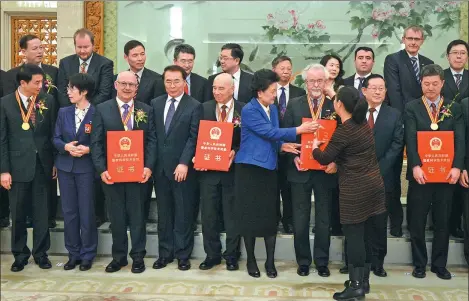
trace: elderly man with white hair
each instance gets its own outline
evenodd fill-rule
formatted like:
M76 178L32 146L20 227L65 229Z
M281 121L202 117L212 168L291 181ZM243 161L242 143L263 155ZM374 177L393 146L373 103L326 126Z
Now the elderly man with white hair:
M311 209L311 196L314 191L315 207L315 221L314 262L319 276L324 277L331 276L328 268L330 240L330 208L332 200L333 191L337 186L337 179L336 174L337 168L335 163L330 163L325 170L307 170L300 167L301 163L299 155L289 154L290 162L287 172L287 179L291 183L292 193L294 244L298 268L297 273L301 276L308 276L312 258L309 239L309 229ZM330 117L334 112L333 102L325 94L326 81L329 77L327 69L319 64L311 64L304 69L302 75L306 85L307 95L292 99L288 104L284 119L284 127L295 127L301 125L303 118L312 118L316 120ZM296 142L300 143L301 138L299 135Z

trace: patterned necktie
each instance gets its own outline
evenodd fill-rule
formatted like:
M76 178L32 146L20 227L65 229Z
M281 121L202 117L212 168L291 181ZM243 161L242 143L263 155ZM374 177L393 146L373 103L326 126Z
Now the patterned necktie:
M416 57L412 57L410 58L411 60L414 71L414 73L418 82L420 83L421 82L420 79L420 72L417 59Z
M437 114L436 107L435 103L431 103L431 105L430 105L433 117L435 119L437 118Z
M137 89L135 93L134 99L136 99L138 92L138 88L140 84L140 77L136 72L135 74L137 81L137 85L138 83Z
M369 111L368 124L372 130L374 127L374 112L377 110L374 108L369 108Z
M454 76L456 77L456 81L455 82L458 89L459 89L460 84L462 80L462 74L455 74Z
M87 73L86 68L86 67L88 64L87 62L83 62L80 66L80 73Z
M33 125L36 125L36 117L35 110L34 106L31 114L30 119ZM28 105L27 109L29 110L30 106L34 105L32 101L31 102L31 98L28 98L27 103L28 101Z
M361 97L363 96L363 94L362 89L365 78L366 77L360 77L358 78L359 80L358 90Z
M187 81L185 81L184 86L184 93L187 95L189 95L189 89Z
M171 103L169 107L169 109L166 116L165 125L165 133L168 133L169 128L173 117L175 112L175 103L176 99L172 98L170 99Z
M283 87L281 87L282 92L279 98L279 102L280 110L281 119L283 119L284 116L286 111L286 97L285 88Z
M317 114L318 108L318 99L313 99L313 110L314 114Z
M122 107L124 108L124 112L122 118L123 116L123 120L127 120L126 119L129 114L131 114L129 110L130 106L127 104L123 104ZM126 123L128 130L132 130L132 122L131 117L129 117Z
M226 121L227 113L226 108L227 110L227 106L225 105L223 105L222 108L221 114L221 118L223 122Z

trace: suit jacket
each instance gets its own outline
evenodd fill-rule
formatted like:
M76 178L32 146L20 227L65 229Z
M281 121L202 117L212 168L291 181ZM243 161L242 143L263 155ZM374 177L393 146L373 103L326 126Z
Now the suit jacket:
M238 101L246 103L250 102L252 97L251 84L253 78L253 74L241 70L239 87L238 92ZM208 79L205 90L205 94L204 101L206 101L214 99L213 92L212 87L213 89L213 82L215 77L222 72L212 75Z
M124 126L121 117L120 109L115 98L114 98L99 104L96 108L92 122L93 128L92 128L90 145L92 161L97 172L100 174L107 170L107 131L124 131ZM147 122L139 122L133 121L133 130L143 130L144 134L144 167L148 168L153 171L157 154L156 149L156 140L153 117L153 113L150 106L138 101L134 101L134 111L143 110L147 115Z
M312 118L307 96L305 95L291 100L288 104L285 116L282 123L283 127L288 128L301 126L303 118ZM298 171L294 163L294 158L298 155L287 154L287 178L290 182L301 183L305 183L308 181L311 172L320 173L324 173L324 171L317 171L315 170L302 172ZM320 118L325 118L331 115L334 111L333 102L327 97L322 107ZM336 186L336 179L327 182L330 185ZM301 143L301 135L296 136L296 143ZM329 175L335 178L337 175Z
M52 172L55 150L52 144L52 139L56 118L55 102L52 96L42 92L38 96L36 102L43 101L48 110L42 110L42 114L37 110L35 110L36 118L36 122L35 126L29 119L30 129L26 131L21 128L23 122L20 109L16 99L15 93L7 94L0 101L0 173L10 173L14 182L28 182L33 181L38 155L46 176L52 177ZM24 111L26 112L23 103L20 101Z
M416 166L422 166L422 162L417 149L417 131L432 131L430 128L431 120L424 104L421 98L410 101L406 106L404 118L405 139L407 155L407 180L414 180L412 169ZM465 150L465 131L464 118L462 114L461 104L455 103L451 106L452 117L448 117L438 123L438 131L454 131L454 142L455 152L452 167L464 170ZM443 106L448 106L452 100L444 99Z
M469 98L465 98L461 100L462 113L463 111L463 116L465 123L466 133L465 137L466 141L465 162L465 169L469 171Z
M215 185L221 182L229 184L234 184L234 166L233 164L228 172L218 171L209 171L199 172L199 180L204 183ZM203 103L203 115L201 119L202 120L217 121L216 110L216 106L217 104L215 100L210 100L210 101ZM234 127L232 143L232 150L238 151L240 144L241 127ZM245 103L235 101L234 106L234 112L233 116L240 115Z
M76 173L90 173L94 172L94 166L90 154L87 154L81 157L73 157L65 149L66 144L73 141L78 141L77 145L90 146L90 139L91 133L85 131L85 125L91 126L95 110L93 106L90 107L77 131L76 132L75 111L75 105L71 105L71 106L60 108L58 113L53 141L53 143L58 152L55 161L55 165L57 169L67 172Z
M167 134L165 133L164 116L164 109L168 96L166 94L152 100L151 104L154 117L154 127L156 128L157 144L157 150L158 154L156 162L155 173L159 175L163 174L172 179L174 178L173 172L179 164L183 164L189 167L189 173L192 173L192 159L195 154L199 123L203 113L202 105L195 99L188 95L184 94L180 101L174 114Z
M444 70L445 83L443 89L443 97L449 100L454 100L459 103L460 103L462 99L469 97L469 74L468 70L464 69L461 83L459 89L456 84L455 80L450 68ZM454 97L459 93L458 97Z
M87 72L88 74L92 75L95 81L95 93L90 102L95 106L111 98L113 81L113 62L105 57L95 53L93 53ZM58 89L58 100L61 107L69 106L71 104L67 95L67 87L69 83L69 77L74 74L79 73L80 64L78 55L74 54L60 60L57 85Z
M6 79L6 72L0 69L0 98L4 96L5 95L3 85L4 87L4 82Z
M386 56L384 66L384 76L387 87L387 100L391 107L398 109L401 113L404 112L405 106L409 101L420 97L423 95L421 85L417 79L413 69L412 63L405 49L400 51ZM425 65L433 64L435 62L424 56L419 54L418 57L421 71Z
M200 102L204 102L204 98L205 88L207 84L207 79L197 74L192 72L190 75L190 96L194 98ZM212 83L213 85L213 80Z
M383 103L378 114L373 130L376 154L384 183L386 192L392 192L395 188L394 180L397 175L393 175L395 171L393 167L403 150L404 146L404 135L403 122L401 114L398 110Z
M277 107L273 104L269 106L270 112L270 120L257 98L253 98L242 110L241 119L241 141L240 148L235 158L235 163L239 163L255 165L270 170L274 170L277 168L278 154L283 141L295 141L296 137L296 128L279 128L278 112Z
M139 85L135 99L136 100L144 103L149 105L151 104L151 100L166 93L165 90L163 81L162 76L158 73L144 67L143 71L142 76L139 82ZM112 85L112 98L116 98L117 92L114 85ZM117 79L117 73L113 78L114 83Z

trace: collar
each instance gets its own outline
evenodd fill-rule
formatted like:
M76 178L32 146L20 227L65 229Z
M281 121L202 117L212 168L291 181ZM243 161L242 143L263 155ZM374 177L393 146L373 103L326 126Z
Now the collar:
M184 93L182 93L182 94L176 97L173 98L176 99L176 103L179 103L184 95ZM165 102L169 102L173 97L172 97L168 95L167 101Z
M119 108L123 108L122 107L125 103L116 96L116 100L118 104ZM132 100L134 99L130 100L129 102L126 103L131 107L132 106L134 101Z
M377 111L378 115L381 108L382 104L378 105L376 108L375 106L376 113ZM368 109L370 109L370 107L368 104Z
M138 75L139 79L139 81L141 81L143 73L143 72L145 68L142 68L142 69L135 73L136 74Z
M241 69L239 68L237 72L236 72L232 75L235 79L235 80L239 82L240 81Z
M282 86L285 90L286 91L290 90L289 89L289 84L288 84L284 86L283 86L278 83L277 84L277 90L281 90Z
M92 58L94 53L92 53L92 55L85 61L83 61L79 56L79 65L82 66L80 65L84 62L86 62L88 67L90 64L90 62Z
M264 110L265 111L267 112L265 113L269 112L270 108L269 110L269 106L265 106L259 101L260 100L256 98L256 99L260 105Z
M232 104L233 100L233 98L232 98L225 104L217 103L218 106L221 111L223 105L226 105L229 109Z
M190 79L191 73L187 74L185 81L190 84Z
M361 76L356 73L354 79L356 80L360 78L361 77L363 76ZM366 75L362 77L366 78L365 79L371 75L372 73L371 72Z
M75 111L85 111L89 110L89 109L91 105L91 103L88 103L88 106L84 109L80 109L76 106L78 105L75 105ZM118 102L120 101L119 99ZM117 97L116 98L117 100Z
M413 58L414 57L418 60L419 60L419 56L418 58L419 54L417 53L418 54L414 56L410 55L406 50L406 52L409 57L409 58Z
M437 108L441 99L441 96L437 96L439 97L434 101L431 101L427 98L425 97L426 100L429 105L431 105L433 102L436 106Z
M22 94L19 88L17 89L21 99L23 103L27 102L29 98L29 97L26 96Z
M454 75L459 74L463 75L464 69L459 72L455 71L454 69L450 67L451 72L454 78Z

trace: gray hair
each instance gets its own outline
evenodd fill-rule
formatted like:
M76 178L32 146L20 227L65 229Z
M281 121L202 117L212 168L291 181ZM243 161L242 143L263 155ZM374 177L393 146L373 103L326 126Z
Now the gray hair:
M308 71L311 70L322 70L325 74L326 81L330 76L328 69L327 71L327 68L320 64L314 63L309 65L307 67L303 69L302 74L302 78L305 82L306 80Z
M424 77L431 76L439 76L441 80L444 80L444 72L441 66L440 66L436 64L430 64L423 67L420 73L420 78L423 79Z

